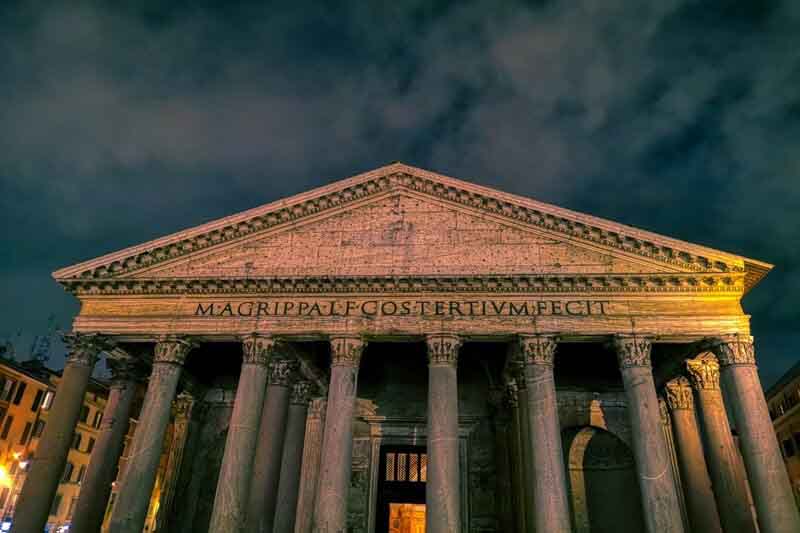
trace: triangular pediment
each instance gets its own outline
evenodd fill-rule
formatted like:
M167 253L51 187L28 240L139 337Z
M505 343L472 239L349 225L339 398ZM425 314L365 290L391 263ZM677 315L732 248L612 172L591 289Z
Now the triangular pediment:
M679 272L677 268L650 260L627 258L600 248L569 240L551 232L495 219L472 208L454 207L444 202L403 191L393 191L376 199L315 220L270 232L265 236L249 239L134 274L138 277L208 278L358 276L460 276L546 274L587 274Z
M398 163L273 203L57 271L53 276L67 286L82 280L237 278L410 276L575 275L724 273L745 278L750 287L772 267L768 264L662 236L653 233L472 184Z

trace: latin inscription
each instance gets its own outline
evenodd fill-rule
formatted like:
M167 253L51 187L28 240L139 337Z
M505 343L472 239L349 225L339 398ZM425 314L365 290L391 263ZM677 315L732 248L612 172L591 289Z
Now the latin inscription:
M259 300L236 302L213 302L196 304L195 316L206 317L259 317L263 316L340 317L359 316L363 317L386 316L461 316L465 317L562 315L567 316L579 316L606 315L609 301L578 299L576 300L531 300L527 301L497 300L442 300L438 301L422 300L377 300L355 301L327 300L294 301L274 300Z

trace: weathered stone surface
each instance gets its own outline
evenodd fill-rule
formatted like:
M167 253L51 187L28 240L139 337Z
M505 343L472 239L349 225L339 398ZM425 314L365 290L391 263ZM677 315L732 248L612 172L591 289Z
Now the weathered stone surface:
M723 385L732 398L732 410L740 435L743 456L756 508L760 531L767 533L781 533L800 530L800 518L771 421L756 367L752 339L748 337L728 336L716 343L713 348L721 364L721 378Z
M142 408L141 416L136 428L125 474L122 480L112 516L110 528L115 532L126 533L139 533L143 528L162 450L173 399L175 395L184 362L189 351L194 347L193 343L184 339L177 338L160 341L155 348L155 357Z
M691 386L686 378L681 377L669 382L665 388L666 400L672 420L672 425L676 441L681 477L689 519L692 530L713 533L723 531L706 463L698 425L695 417L694 402Z
M553 374L553 363L556 347L555 337L537 335L521 336L520 343L524 364L531 447L531 469L533 473L533 487L532 502L526 507L535 509L534 522L536 531L547 531L568 533L570 529L569 510L559 422L555 386Z
M457 371L458 353L461 343L459 337L449 334L440 334L427 337L429 364L428 414L428 476L426 486L426 533L447 533L461 530L461 516L459 486L458 390L457 385Z
M325 413L326 409L326 398L316 398L309 405L303 450L301 474L295 522L295 532L300 533L310 533L312 526L312 520L316 497L316 493L321 455Z
M259 347L273 344L272 338L262 339L251 335L243 342L244 358L236 392L236 396L220 472L209 531L213 533L232 533L244 531L251 478L265 395L268 373L269 354L272 349Z
M313 532L330 533L343 531L347 524L347 514L348 496L352 465L352 433L358 374L358 368L364 344L358 337L340 337L331 339L331 354L332 362L323 440L320 476L314 513Z
M246 530L250 533L260 533L271 532L275 513L284 439L291 389L291 377L294 366L292 362L286 359L272 359L269 368L269 383L267 387L260 420L256 454L252 466L246 520Z
M290 401L285 434L276 508L273 533L293 533L294 529L300 480L301 466L305 436L309 398L311 391L311 383L301 379L293 385Z
M651 346L649 340L641 337L620 335L614 338L624 386L628 399L629 414L631 418L633 447L636 461L647 529L648 533L660 533L671 532L680 533L684 531L678 495L672 473L672 468L661 426L661 416L652 373L650 355Z
M690 380L697 394L697 403L706 441L706 456L723 529L728 531L755 532L755 524L747 497L748 487L740 455L734 441L719 384L719 366L715 357L709 352L687 362L687 368Z
M88 468L82 483L70 530L80 533L93 533L99 530L102 524L118 463L123 450L125 437L138 383L138 379L130 375L115 375L109 393L100 428L100 434L95 445Z

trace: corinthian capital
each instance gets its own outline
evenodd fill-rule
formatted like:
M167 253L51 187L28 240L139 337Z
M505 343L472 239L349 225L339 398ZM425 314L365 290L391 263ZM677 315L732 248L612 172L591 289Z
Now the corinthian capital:
M686 378L681 376L672 380L666 384L664 389L665 393L665 401L670 410L689 410L693 409L693 395L690 383Z
M196 345L194 341L185 337L165 337L156 343L154 351L154 363L166 363L179 365L183 365L188 354Z
M721 366L738 365L755 365L755 360L753 338L749 336L733 334L724 336L714 339L711 343L710 348L717 357Z
M142 360L132 356L126 352L118 348L114 348L108 355L106 359L106 364L111 374L111 386L126 386L132 382L140 383L146 380L147 376L147 370Z
M651 367L651 342L648 337L633 335L614 335L614 344L616 351L619 365L621 369L633 367Z
M66 359L66 365L88 366L91 367L96 363L99 353L103 351L112 349L114 345L107 337L93 333L81 333L73 332L62 335L62 339L68 349L68 355Z
M519 335L519 343L522 357L525 364L552 366L557 345L556 337L552 335L544 335L537 334L533 335Z
M426 337L429 364L433 366L453 366L457 365L459 349L462 343L460 337L453 334L441 333L439 334L433 334Z
M711 353L707 352L695 358L687 360L686 363L689 377L693 386L699 390L715 390L719 389L719 372L720 366L716 357Z
M301 379L293 384L289 402L296 405L308 405L311 395L313 387L312 383L310 381Z
M242 342L243 354L243 364L255 364L261 366L267 366L272 355L277 345L277 341L269 335L265 335L254 333L245 337Z
M268 383L271 385L275 385L287 387L290 386L293 375L297 367L296 361L284 358L272 358L269 363L269 370Z
M345 366L358 367L364 349L366 344L360 337L356 336L331 337L331 366Z

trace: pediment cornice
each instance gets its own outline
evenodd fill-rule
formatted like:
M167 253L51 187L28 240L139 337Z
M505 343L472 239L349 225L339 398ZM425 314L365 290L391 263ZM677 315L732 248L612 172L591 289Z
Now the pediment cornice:
M56 271L53 276L62 284L73 289L82 285L110 287L107 281L116 280L122 283L130 274L146 275L147 270L211 248L255 237L267 231L290 226L308 218L346 208L350 205L393 190L407 190L499 218L540 229L576 241L598 246L620 254L639 257L684 273L695 273L697 279L704 278L699 274L724 274L733 279L744 273L746 291L768 272L771 265L665 237L638 229L483 187L397 163L283 200L72 266ZM142 279L137 282L146 284L148 280Z
M512 276L437 276L323 277L252 278L197 278L193 279L175 278L133 278L75 279L62 282L69 291L81 296L110 295L193 294L197 295L264 294L276 295L297 294L363 294L484 293L544 294L551 293L620 294L681 293L726 293L741 294L744 289L744 276L740 274L717 273L713 274L593 275L589 276L562 275Z

